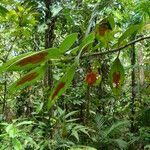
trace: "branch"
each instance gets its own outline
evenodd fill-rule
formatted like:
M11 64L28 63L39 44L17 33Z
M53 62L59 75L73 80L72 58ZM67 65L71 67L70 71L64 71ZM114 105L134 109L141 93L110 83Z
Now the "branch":
M104 55L110 53L114 53L124 49L129 46L133 44L146 39L150 39L150 36L144 36L146 37L142 37L137 39L130 42L125 45L118 48L113 49L108 51L102 52L98 52L89 54L85 54L82 56L81 57L81 58L90 57L95 57Z

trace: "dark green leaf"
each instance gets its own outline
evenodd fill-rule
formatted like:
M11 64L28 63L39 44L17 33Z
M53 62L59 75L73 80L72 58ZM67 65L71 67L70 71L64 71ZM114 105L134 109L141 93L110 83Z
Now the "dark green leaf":
M6 8L0 5L0 15L1 15L5 16L8 11Z

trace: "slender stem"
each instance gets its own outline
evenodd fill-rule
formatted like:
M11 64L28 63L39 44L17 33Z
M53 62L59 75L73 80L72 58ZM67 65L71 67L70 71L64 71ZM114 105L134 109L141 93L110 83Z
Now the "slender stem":
M6 105L6 101L7 91L7 73L5 73L4 78L5 79L4 83L4 87L3 100L2 112L4 115ZM12 44L9 49L8 48L7 54L3 60L3 62L4 64L7 60L11 51L13 48L15 42L17 38L17 36L13 39Z
M115 53L121 51L130 46L138 42L148 39L150 39L150 36L144 36L146 37L142 37L134 40L128 43L127 44L117 48L110 50L102 52L90 53L86 53L80 56L80 59L84 59L88 57L88 58L92 59L93 57L93 59L98 57L99 59L99 57L104 55L109 54ZM70 57L68 58L60 59L56 59L57 61L61 60L60 61L64 62L68 63L66 62L71 62L69 61L74 59L74 57ZM128 50L127 48L126 50Z
M4 89L3 100L2 113L4 114L6 104L6 100L7 88L7 74L5 73L4 79L5 77L4 85Z
M87 54L83 54L85 55L81 56L81 58L90 57L94 57L101 56L106 54L113 53L117 52L126 48L129 46L141 41L146 39L150 39L150 36L144 36L146 37L142 37L134 40L130 42L125 45L118 48L113 49L108 51L103 52L99 52L88 54L90 53Z

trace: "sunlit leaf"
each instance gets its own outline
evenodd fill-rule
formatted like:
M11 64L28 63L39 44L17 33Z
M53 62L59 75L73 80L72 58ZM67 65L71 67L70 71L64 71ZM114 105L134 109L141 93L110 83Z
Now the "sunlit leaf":
M63 53L70 49L72 45L73 45L77 38L78 34L77 33L73 33L73 34L68 35L60 45L60 47L59 48L61 53Z
M118 57L117 57L113 63L110 70L110 83L112 90L114 94L115 95L119 95L121 91L125 76L124 68L123 67Z

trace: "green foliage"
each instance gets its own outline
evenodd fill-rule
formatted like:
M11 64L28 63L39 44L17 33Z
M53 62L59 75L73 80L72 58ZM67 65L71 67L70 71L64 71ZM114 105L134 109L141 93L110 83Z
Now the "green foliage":
M28 136L29 130L31 126L32 128L33 122L34 121L21 121L21 122L18 120L13 120L13 122L11 123L2 123L0 124L2 129L3 129L3 133L0 136L1 142L0 140L1 148L2 149L9 149L10 147L14 149L14 150L18 150L23 149L27 147L27 145L36 145L36 144L30 136Z
M149 0L121 0L117 1L109 0L91 0L57 1L51 1L47 0L43 1L29 0L22 1L14 0L1 0L0 5L0 150L86 150L125 150L130 149L134 150L149 149L149 87L149 50L150 44L148 40L149 34ZM92 87L85 84L86 74L91 71L93 71L100 76ZM130 54L131 42L135 48L135 63L131 67L131 61L134 57ZM131 41L133 37L136 39L146 36L145 40L135 42ZM101 33L100 36L94 31Z
M120 137L120 133L121 134L126 130L129 125L129 121L120 121L113 124L113 123L109 126L105 126L106 122L106 121L103 116L97 115L95 119L97 131L97 144L96 144L98 149L104 148L108 148L110 147L115 149L115 147L121 149L127 149L128 145L128 143Z
M120 44L126 39L131 37L131 36L136 34L142 27L142 25L140 24L136 25L133 25L128 28L121 36L118 40L118 45L122 45Z

